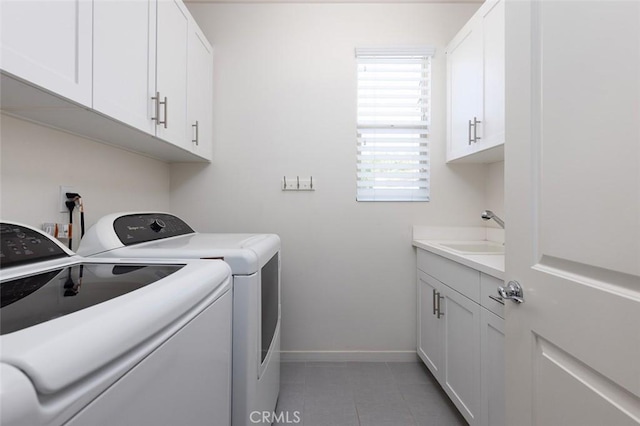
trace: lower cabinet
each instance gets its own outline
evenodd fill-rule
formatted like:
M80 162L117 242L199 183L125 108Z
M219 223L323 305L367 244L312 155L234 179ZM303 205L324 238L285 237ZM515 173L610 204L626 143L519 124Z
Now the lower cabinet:
M439 381L442 374L444 359L444 353L442 344L443 338L443 322L437 316L438 297L443 285L436 280L418 270L418 315L419 319L418 326L418 341L417 348L419 356Z
M499 299L495 297L495 286L490 294L493 298L480 291L481 281L484 290L501 281L472 269L436 255L418 249L418 265L429 271L417 270L418 302L417 352L459 411L470 425L495 426L504 425L504 320L499 316L502 312L489 303L484 307L482 296L501 307ZM477 289L466 295L458 290ZM431 259L424 256L436 256ZM436 269L426 268L427 265Z
M481 326L480 336L481 351L481 381L482 385L481 394L481 426L505 426L505 389L504 354L504 320L482 306L480 314Z
M419 308L420 323L419 327L418 348L419 355L427 365L447 394L470 425L479 424L480 408L480 305L419 270L419 286L421 306Z

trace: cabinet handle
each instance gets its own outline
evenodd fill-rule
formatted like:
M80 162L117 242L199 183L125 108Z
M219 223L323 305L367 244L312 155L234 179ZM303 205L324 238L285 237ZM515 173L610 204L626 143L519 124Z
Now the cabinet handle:
M436 298L437 293L435 289L433 289L432 303L433 307L433 315L436 315Z
M493 300L503 305L504 305L504 302L502 298L496 296L490 295L488 297Z
M159 121L160 107L159 100L160 96L159 92L156 92L155 97L154 95L151 99L154 101L155 105L155 114L156 115L151 118L153 121L156 121L156 125L160 125Z
M474 132L473 133L474 135L473 140L475 144L479 140L483 138L477 136L477 124L481 124L483 122L478 120L477 121L477 117L474 117L473 128L474 128Z
M472 137L472 133L471 129L473 125L471 120L469 120L468 123L468 145L470 146L473 141Z
M441 296L439 292L437 292L437 317L438 319L445 315L444 314L441 310L441 305L440 301L445 297Z
M168 100L166 96L164 97L164 101L158 103L164 106L164 121L158 121L158 124L163 124L165 129L167 128L168 124Z
M164 128L167 128L167 106L168 102L167 97L164 97L164 101L160 101L160 93L156 91L156 95L150 99L155 100L155 117L152 117L152 121L156 121L156 125L164 124ZM160 120L160 105L164 105L164 117L165 117L164 121Z
M196 119L195 125L194 123L192 126L195 130L195 139L192 140L192 142L196 144L197 147L199 144L199 123Z

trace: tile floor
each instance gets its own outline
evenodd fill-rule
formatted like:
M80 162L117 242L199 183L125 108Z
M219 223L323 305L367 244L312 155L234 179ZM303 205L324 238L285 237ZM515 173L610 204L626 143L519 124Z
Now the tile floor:
M451 426L466 425L465 421L425 366L419 362L402 363L352 362L341 363L325 362L286 362L281 365L281 389L276 413L289 412L289 422L274 423L274 425L292 424L295 419L294 412L298 410L301 421L297 425L312 426Z

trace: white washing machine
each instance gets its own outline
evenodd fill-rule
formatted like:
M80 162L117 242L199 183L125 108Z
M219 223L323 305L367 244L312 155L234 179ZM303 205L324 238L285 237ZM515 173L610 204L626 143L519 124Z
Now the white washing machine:
M89 229L79 245L78 253L84 256L93 256L136 259L186 258L224 260L232 268L233 284L233 322L232 425L245 426L259 424L265 412L274 413L279 392L280 375L280 238L273 234L226 234L198 233L178 217L165 213L145 213L118 213L105 216Z
M0 225L1 248L0 255L0 423L4 426L72 425L77 426L150 425L230 425L231 387L232 290L229 266L222 261L205 261L84 259L32 227L3 221Z

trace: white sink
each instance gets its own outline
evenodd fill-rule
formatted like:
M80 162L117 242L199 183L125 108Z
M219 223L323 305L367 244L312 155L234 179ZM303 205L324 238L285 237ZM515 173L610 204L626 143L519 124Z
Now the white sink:
M455 242L437 243L445 248L464 254L504 254L505 250L503 245L499 243L488 241L477 241L473 242Z

